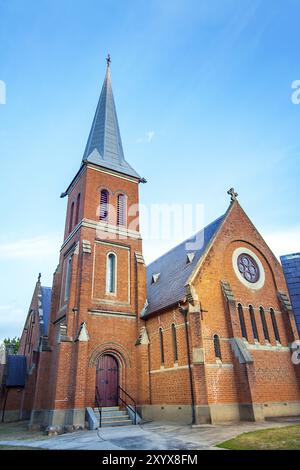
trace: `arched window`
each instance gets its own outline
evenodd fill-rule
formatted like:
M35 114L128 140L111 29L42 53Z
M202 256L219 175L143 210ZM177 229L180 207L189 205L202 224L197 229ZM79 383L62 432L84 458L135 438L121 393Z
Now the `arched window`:
M178 356L177 341L177 337L175 324L172 324L171 331L172 329L172 340L173 346L174 362L177 362L178 360Z
M249 311L252 328L253 335L254 339L258 341L259 340L258 333L255 316L254 310L252 305L249 306Z
M126 196L123 194L119 194L117 200L117 225L121 225L125 226L126 224Z
M80 192L77 197L76 208L75 223L75 227L78 223L79 221L79 217L80 201L80 196L81 198Z
M273 309L274 308L270 308L270 312L272 324L275 337L276 341L281 342L279 332L277 323L275 313Z
M101 190L100 201L100 220L105 221L109 220L108 219L108 212L109 198L109 194L107 190L106 189L102 189L104 190Z
M222 359L221 352L220 342L219 337L218 335L214 335L213 339L214 345L214 347L215 357L221 360Z
M113 253L109 253L107 257L107 272L106 287L107 293L115 293L116 291L116 255Z
M247 333L244 316L243 308L241 304L239 302L238 307L239 320L241 329L242 337L248 340Z
M69 224L69 233L71 233L73 225L73 221L74 209L74 200L71 205L70 213Z
M265 314L263 307L261 307L259 308L261 320L263 329L264 335L265 340L270 341L270 339L267 324Z
M160 349L161 357L161 364L164 365L165 358L164 357L164 350L163 335L163 331L161 327L159 330Z
M73 256L70 256L67 262L66 276L65 279L65 294L64 299L66 302L69 298L69 296L71 281L72 263L72 260Z

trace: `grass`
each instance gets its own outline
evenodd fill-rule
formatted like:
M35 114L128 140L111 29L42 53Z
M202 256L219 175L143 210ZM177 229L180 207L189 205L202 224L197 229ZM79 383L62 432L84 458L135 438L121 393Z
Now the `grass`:
M266 429L257 431L244 433L232 439L223 442L217 445L216 447L233 450L300 450L300 425L293 425L291 426Z

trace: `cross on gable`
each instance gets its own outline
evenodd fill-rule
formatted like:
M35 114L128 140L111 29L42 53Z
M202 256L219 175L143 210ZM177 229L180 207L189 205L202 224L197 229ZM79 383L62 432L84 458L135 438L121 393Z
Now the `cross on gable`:
M231 200L232 202L236 200L238 195L237 191L236 193L234 189L235 188L230 188L227 192L227 194L231 196Z

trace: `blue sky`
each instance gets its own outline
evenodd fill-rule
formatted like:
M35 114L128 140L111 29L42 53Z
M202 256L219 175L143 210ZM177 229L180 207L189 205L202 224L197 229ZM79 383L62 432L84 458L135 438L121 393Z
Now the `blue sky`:
M66 201L59 198L79 167L105 73L105 57L109 51L112 58L112 81L126 159L149 182L141 187L141 202L147 205L154 203L203 203L206 224L223 213L228 205L227 189L233 185L237 190L241 204L277 255L299 250L300 105L291 103L292 82L300 78L299 51L299 26L300 4L298 0L127 0L26 0L0 0L0 79L6 83L6 105L0 105L0 147L1 169L0 205L2 220L0 232L0 337L19 334L28 308L37 274L41 270L43 285L51 285L63 233ZM145 257L148 262L168 248L168 243L145 241Z

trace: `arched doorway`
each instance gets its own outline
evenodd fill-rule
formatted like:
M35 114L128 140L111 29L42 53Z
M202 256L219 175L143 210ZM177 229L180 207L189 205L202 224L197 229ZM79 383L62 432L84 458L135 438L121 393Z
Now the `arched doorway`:
M98 390L98 395L101 400L101 406L118 406L118 363L116 359L111 355L106 354L101 356L98 361L97 367L96 380L96 386Z

